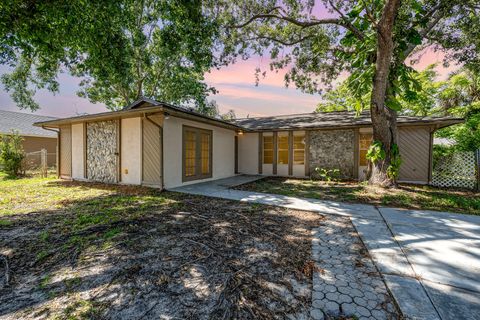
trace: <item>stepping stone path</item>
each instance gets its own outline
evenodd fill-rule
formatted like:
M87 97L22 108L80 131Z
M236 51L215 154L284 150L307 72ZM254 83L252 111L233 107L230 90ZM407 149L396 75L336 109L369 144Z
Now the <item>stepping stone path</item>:
M344 316L355 316L359 319L398 319L399 315L383 280L373 263L351 222L349 218L329 216L321 225L313 231L312 254L317 268L313 275L313 282L311 318L316 320L329 319Z

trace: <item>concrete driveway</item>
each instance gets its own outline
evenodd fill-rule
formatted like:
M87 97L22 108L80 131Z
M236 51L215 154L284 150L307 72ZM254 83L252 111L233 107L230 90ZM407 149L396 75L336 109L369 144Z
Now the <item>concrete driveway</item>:
M229 178L172 189L172 191L271 205L350 217L352 222L398 304L403 314L409 319L480 319L480 216L475 216L441 212L385 208L359 204L351 204L313 199L290 197L280 195L234 190L231 187L259 179L261 176L237 176Z
M442 212L411 210L404 210L388 208L378 208L381 214L403 250L415 273L421 282L438 313L441 319L480 319L480 216L472 216Z

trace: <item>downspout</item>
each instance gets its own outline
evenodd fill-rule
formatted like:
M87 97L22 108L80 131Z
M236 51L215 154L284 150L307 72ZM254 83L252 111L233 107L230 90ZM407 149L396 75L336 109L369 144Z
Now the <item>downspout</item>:
M57 135L57 152L56 157L57 169L56 167L57 173L57 178L60 178L60 131L59 129L57 130L43 126L42 125L42 129L55 132Z
M144 113L144 118L158 128L159 128L160 133L161 153L161 162L160 166L161 174L161 190L165 189L164 188L164 153L163 134L163 127L159 125L154 121L152 120Z

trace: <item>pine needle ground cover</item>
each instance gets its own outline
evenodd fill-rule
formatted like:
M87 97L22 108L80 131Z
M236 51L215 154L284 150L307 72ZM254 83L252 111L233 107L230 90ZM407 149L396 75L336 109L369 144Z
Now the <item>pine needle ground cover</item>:
M383 206L411 209L445 211L469 214L480 215L480 193L466 190L441 189L429 186L400 184L399 188L395 189L385 189L356 182L327 182L315 180L303 179L294 179L275 177L269 177L247 184L236 187L236 189L249 191L279 194L288 196L356 203L360 203Z
M311 259L312 230L329 219L315 213L166 192L148 188L62 181L51 178L0 180L0 318L11 319L37 318L54 319L183 318L207 319L216 318L223 319L284 318L288 316L308 316L310 311L312 274L317 271Z

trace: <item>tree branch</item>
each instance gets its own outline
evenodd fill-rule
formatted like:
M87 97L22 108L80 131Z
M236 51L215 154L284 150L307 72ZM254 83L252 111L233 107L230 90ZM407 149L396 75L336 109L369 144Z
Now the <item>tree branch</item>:
M259 35L256 36L258 37L246 39L247 40L259 40L263 39L273 41L271 42L276 42L286 46L291 46L302 42L308 39L313 37L313 35L309 35L290 42L287 41L283 39L279 39L274 37ZM351 54L356 52L353 50L347 50L346 48L339 46L334 46L324 50L327 51L333 51Z
M344 26L354 33L358 38L358 35L360 35L359 39L363 39L363 35L354 25L350 23L348 19L344 14L339 8L335 6L332 0L328 0L329 3L333 10L339 14L342 19L342 20L346 25ZM367 10L368 10L365 4L364 5ZM375 23L374 23L375 25L377 24Z
M289 42L286 40L276 38L268 36L258 35L256 36L258 37L247 39L248 40L259 40L261 39L270 40L270 41L279 43L285 46L290 46L295 45L304 41L308 39L313 37L313 35L310 35L302 37L296 40L291 40L293 41Z
M428 35L432 30L444 16L444 13L439 13L433 20L429 22L425 28L419 31L420 37L423 39L427 37ZM404 60L414 51L417 46L418 45L410 44L404 52Z
M377 28L377 21L376 21L364 0L362 0L362 2L364 6L367 18L370 20L375 28Z
M321 25L335 25L343 27L349 30L358 38L362 40L364 39L364 35L357 29L345 19L331 18L322 19L318 20L307 21L303 21L290 17L283 15L270 13L280 8L277 7L264 14L257 14L253 16L245 22L240 24L236 25L229 26L229 28L235 28L239 29L247 26L257 20L264 19L275 19L282 20L297 26L304 28L316 26Z

